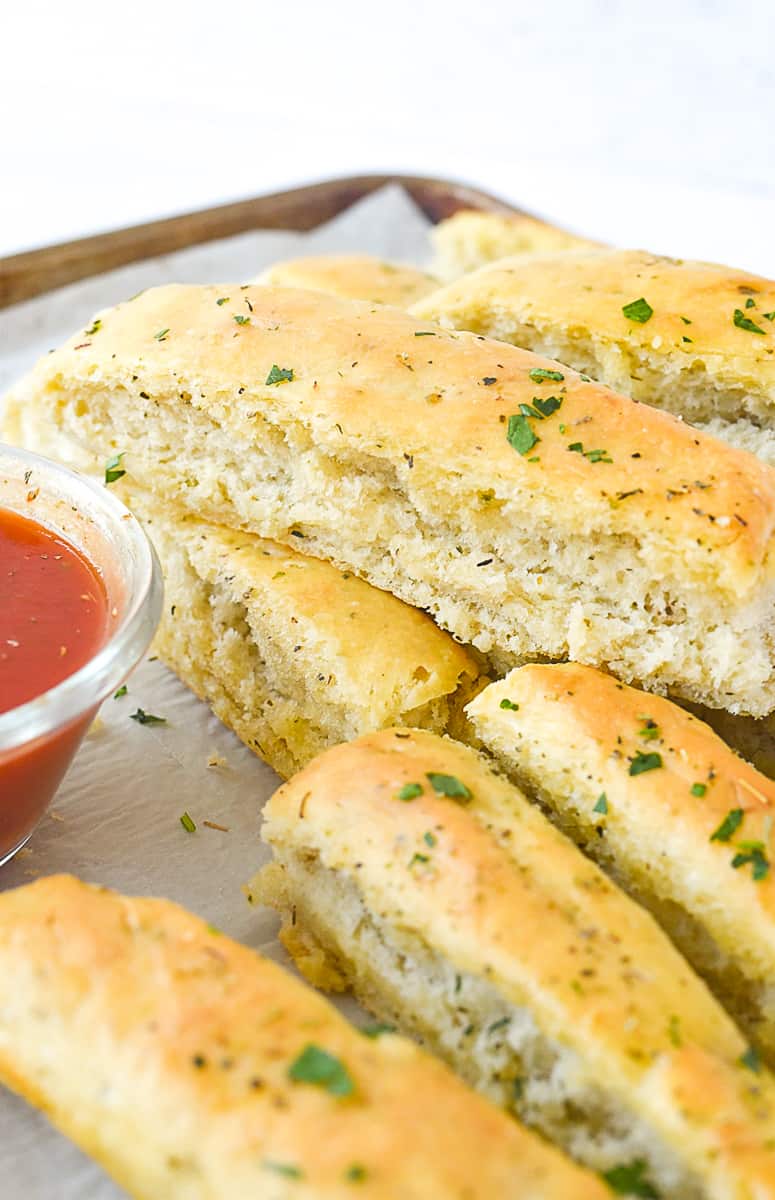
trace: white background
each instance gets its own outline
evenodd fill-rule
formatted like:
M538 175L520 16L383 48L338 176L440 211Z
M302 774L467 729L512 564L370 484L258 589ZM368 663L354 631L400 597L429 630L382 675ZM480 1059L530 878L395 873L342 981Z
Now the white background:
M531 0L384 0L379 4L348 0L199 0L92 4L28 0L1 6L3 65L0 74L0 254L341 173L393 169L446 175L482 185L525 206L596 237L686 255L713 257L774 274L773 205L775 189L775 6L768 0L590 0L586 3Z

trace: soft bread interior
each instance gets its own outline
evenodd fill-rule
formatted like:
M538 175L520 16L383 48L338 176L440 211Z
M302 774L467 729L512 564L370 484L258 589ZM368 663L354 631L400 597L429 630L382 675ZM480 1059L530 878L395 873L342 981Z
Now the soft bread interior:
M22 437L46 426L104 453L125 453L124 465L140 485L213 520L293 544L348 569L434 615L440 625L489 656L496 669L533 658L587 661L658 691L672 688L688 699L757 716L770 712L775 701L773 634L775 581L769 544L771 479L754 459L692 436L673 422L562 371L562 409L540 423L539 463L530 464L507 440L509 414L537 391L529 373L555 369L499 344L425 328L396 309L362 305L310 292L263 288L240 291L248 316L218 307L219 288L161 288L102 315L99 335L51 354L13 396L7 425ZM292 366L293 378L270 384L262 371L275 355ZM582 435L595 461L570 452ZM178 331L154 348L159 325Z
M283 848L249 886L249 899L273 905L283 915L282 939L302 973L316 986L347 988L378 1018L419 1039L454 1067L466 1082L564 1148L578 1160L603 1173L640 1159L649 1164L643 1180L675 1200L698 1200L707 1195L701 1183L644 1122L599 1085L589 1068L571 1048L543 1034L528 1009L509 1002L483 977L459 971L409 929L398 927L368 909L355 883L343 873L325 868L314 855Z
M438 624L483 653L497 674L529 658L571 659L605 666L623 679L657 691L672 690L689 700L760 716L773 707L773 582L750 601L731 606L708 577L702 587L678 579L666 563L657 569L659 550L646 525L640 539L599 526L585 538L559 531L553 515L533 503L529 522L514 521L513 506L494 501L483 491L473 501L464 482L426 478L422 495L373 457L315 444L306 428L290 420L284 429L262 420L247 446L236 444L230 429L213 424L195 406L153 405L153 417L123 390L102 387L74 410L64 403L52 413L30 411L22 418L21 441L33 447L38 441L33 425L57 424L71 442L133 447L125 460L133 475L168 496L178 493L185 506L236 526L244 521L281 540L289 540L288 517L303 551L351 568L374 585L432 613ZM122 412L121 435L104 430L109 412Z
M160 656L246 744L286 778L326 747L398 721L438 732L466 729L463 706L477 687L478 667L473 659L423 615L345 573L248 534L238 534L165 509L153 497L134 489L125 497L145 525L159 553L165 577L165 609L155 645ZM378 639L388 632L399 640L396 649L380 655ZM354 659L348 651L348 641L359 650ZM360 641L373 639L370 655Z

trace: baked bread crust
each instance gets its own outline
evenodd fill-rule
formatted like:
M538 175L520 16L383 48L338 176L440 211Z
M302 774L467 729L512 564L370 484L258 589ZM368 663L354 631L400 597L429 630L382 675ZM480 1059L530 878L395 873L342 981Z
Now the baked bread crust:
M274 263L257 277L255 283L313 290L337 296L405 308L437 289L440 283L435 277L414 267L385 261L375 256L360 254L333 254L300 257Z
M327 1002L272 963L226 937L168 900L122 897L60 875L0 895L0 1079L47 1113L53 1123L96 1159L137 1200L233 1200L343 1199L355 1193L378 1200L454 1200L606 1198L604 1186L464 1087L446 1068L400 1037L363 1037ZM289 1069L310 1044L334 1058L341 1072L330 1088L290 1078Z
M559 825L662 922L694 967L708 978L726 1007L775 1063L775 874L769 868L775 785L737 755L704 723L664 698L649 696L593 669L576 664L536 665L521 667L485 689L467 708L478 737L515 782L555 814ZM744 858L747 843L760 847L753 860ZM658 765L632 775L649 758Z
M477 269L489 262L509 256L570 251L592 247L595 243L533 217L525 215L484 213L472 210L463 210L436 225L431 231L430 236L434 251L434 269L441 279L450 280Z
M396 730L371 735L322 755L269 799L263 834L275 850L276 864L257 879L256 894L280 908L286 916L286 941L303 970L308 965L304 942L323 953L365 1002L436 1045L466 1078L513 1108L597 1169L610 1169L623 1144L637 1142L657 1187L670 1197L775 1195L775 1155L772 1148L775 1088L769 1073L745 1068L746 1042L653 920L609 881L543 814L469 748L419 731ZM510 1030L512 1057L484 1037L505 1024ZM524 1031L531 1020L540 1032L541 1048L530 1061ZM452 980L443 1018L435 996ZM376 927L373 947L366 938L369 921ZM582 1140L578 1127L593 1123Z
M632 398L663 408L696 424L714 421L717 436L724 436L724 421L733 423L726 436L775 460L775 447L769 431L775 406L775 282L722 265L657 256L644 251L600 249L571 254L546 254L528 261L507 257L417 302L412 311L447 328L466 329L553 356ZM643 297L651 311L629 320L622 308Z
M474 644L502 667L534 656L581 659L660 689L674 687L690 699L761 716L775 705L772 651L775 473L752 458L533 354L465 334L445 333L400 312L304 291L171 286L148 292L100 316L96 334L81 334L43 361L11 397L5 429L21 442L46 425L105 454L124 452L134 481L213 520L284 541L301 534L305 552L329 558L431 613L460 640ZM522 454L506 439L511 419L525 421L539 441L534 454ZM536 398L562 402L546 419L520 415L521 404L535 411Z
M473 657L425 614L331 564L258 537L201 521L184 510L172 510L147 493L118 486L123 499L141 520L159 553L165 579L165 609L155 643L156 652L251 749L287 778L327 746L399 722L440 732L464 728L463 706L478 687L479 669Z

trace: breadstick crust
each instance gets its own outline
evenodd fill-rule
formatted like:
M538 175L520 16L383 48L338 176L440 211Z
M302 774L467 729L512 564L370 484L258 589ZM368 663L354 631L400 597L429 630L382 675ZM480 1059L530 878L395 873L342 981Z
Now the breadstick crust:
M611 882L507 780L494 774L472 749L419 731L397 730L374 734L326 752L270 798L263 831L278 860L257 883L258 894L295 918L287 945L303 959L304 930L352 984L362 969L370 984L363 994L380 1011L390 995L402 1022L412 1025L414 1007L401 1012L401 983L389 978L383 963L358 964L357 934L351 934L352 908L342 891L341 916L329 905L325 923L316 927L312 916L323 897L323 872L333 888L355 886L366 913L379 920L382 939L412 935L452 971L491 985L503 1000L528 1009L547 1039L575 1054L567 1086L571 1095L580 1078L607 1090L620 1120L627 1113L653 1136L655 1162L670 1154L701 1190L677 1186L674 1194L744 1198L755 1185L762 1196L775 1195L775 1154L772 1149L775 1086L767 1071L751 1072L741 1063L747 1042L652 919ZM459 800L437 793L432 774L462 783L470 798ZM423 970L416 948L406 948L408 975ZM477 1066L452 1053L456 1068L476 1079ZM476 1025L481 1014L470 1010L462 1019ZM572 1145L574 1116L563 1133ZM562 1104L563 1088L545 1104Z
M323 999L282 970L167 900L124 897L57 875L0 896L0 1078L36 1105L138 1200L215 1200L222 1197L305 1198L364 1196L379 1198L532 1198L577 1197L605 1200L602 1184L465 1088L448 1070L407 1041L394 1036L365 1038ZM342 1066L353 1089L345 1096L289 1077L290 1067L309 1044L327 1052Z
M202 521L182 509L172 510L146 492L119 485L118 493L143 523L157 550L165 577L165 609L154 646L157 653L248 746L284 777L290 776L326 747L399 721L440 732L465 728L463 706L481 685L479 668L473 657L425 614L331 564L258 537Z
M341 297L406 308L439 288L439 279L416 268L383 260L375 256L359 254L333 254L299 257L273 264L254 280L259 284L314 290Z
M436 225L429 234L434 251L434 270L443 280L452 280L495 260L510 256L520 256L587 249L598 244L528 215L486 213L470 210L463 210Z
M576 527L605 513L615 531L633 533L647 520L653 532L691 555L698 543L729 590L742 596L766 569L772 575L772 542L775 529L775 473L745 454L699 434L664 414L641 407L567 368L558 386L538 388L529 371L563 367L525 351L441 329L392 309L289 288L170 285L152 289L101 314L96 334L79 331L62 348L40 360L17 403L36 406L47 393L66 403L80 393L81 429L89 431L88 408L96 421L108 417L100 402L110 388L127 389L122 399L152 418L162 404L180 412L191 406L237 437L235 448L248 449L245 440L264 417L285 428L300 420L325 444L356 444L360 452L419 476L438 470L469 474L478 486L490 485L504 499L526 485L537 503L544 495L567 517L570 496L579 510ZM540 469L510 447L503 426L508 415L546 390L563 393L562 416L540 424ZM587 444L606 447L613 463L592 463L580 453L569 454L560 423L572 431L581 423ZM276 357L288 363L294 379L265 384ZM118 423L101 425L108 443L121 433ZM160 463L157 472L160 487L166 478ZM624 502L615 497L639 489Z
M769 779L775 779L775 719L772 715L760 719L748 717L735 716L718 709L711 709L706 706L688 704L688 709L697 717L709 725L731 748L754 766L758 771Z
M767 430L775 405L775 283L765 278L722 265L664 257L637 250L599 249L567 255L550 253L531 260L504 258L416 303L414 313L444 325L502 339L560 359L639 401L663 407L695 423L719 418L751 421ZM628 318L623 309L642 298L651 310L638 313L639 319Z
M395 310L298 290L224 286L158 288L101 315L96 333L81 332L62 349L46 357L11 397L5 425L12 439L27 442L46 425L102 454L125 453L124 465L136 483L215 522L244 528L334 561L429 612L461 641L473 644L501 667L532 657L581 659L662 690L672 686L688 699L762 716L775 705L772 653L775 473L752 456L692 430L668 415L634 403L548 360L468 334L444 332ZM526 420L539 440L533 453L520 453L507 437L512 420ZM544 419L534 405L551 400L555 407Z
M547 665L531 664L488 686L467 708L479 739L516 783L541 801L578 843L663 920L672 936L700 972L707 975L733 1014L775 1062L775 1003L771 986L775 973L775 872L770 869L775 784L734 753L705 723L664 698L646 695L603 673L578 664ZM759 846L762 878L755 877L753 861L736 858L746 850L742 843Z

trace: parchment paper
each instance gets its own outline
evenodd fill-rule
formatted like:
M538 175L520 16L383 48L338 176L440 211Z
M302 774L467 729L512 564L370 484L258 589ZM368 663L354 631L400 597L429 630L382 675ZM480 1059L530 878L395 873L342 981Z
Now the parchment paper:
M287 957L277 941L275 915L248 906L240 888L269 856L259 838L261 806L279 783L278 777L252 754L160 662L147 659L129 680L127 696L106 701L47 815L26 848L0 872L0 890L23 884L41 875L65 871L131 894L161 895L182 903L228 934L287 964ZM408 263L427 259L427 221L403 190L391 186L368 198L310 234L254 232L127 267L26 302L0 315L0 393L41 355L88 321L95 311L157 283L245 281L274 260L294 254L361 250ZM120 1200L126 1194L21 1100L0 1088L0 1200ZM140 726L128 717L138 706L168 720L165 726ZM186 833L178 817L187 810L197 824L197 833ZM360 1018L355 1004L342 1002L349 1017ZM227 827L228 833L203 826L205 819ZM211 755L225 760L224 765L207 766Z

